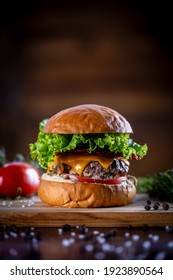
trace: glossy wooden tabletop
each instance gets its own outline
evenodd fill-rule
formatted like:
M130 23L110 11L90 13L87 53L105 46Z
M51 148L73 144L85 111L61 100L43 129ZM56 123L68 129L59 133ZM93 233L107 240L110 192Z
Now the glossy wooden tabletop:
M173 227L168 225L164 227L157 228L149 227L146 225L140 228L129 226L121 228L109 227L89 228L84 225L72 226L65 224L60 227L38 228L40 227L17 227L13 224L8 226L0 226L0 259L9 259L13 260L24 259L30 259L49 260L53 259L64 260L84 260L91 259L95 260L108 259L117 259L121 260L138 259L173 259Z

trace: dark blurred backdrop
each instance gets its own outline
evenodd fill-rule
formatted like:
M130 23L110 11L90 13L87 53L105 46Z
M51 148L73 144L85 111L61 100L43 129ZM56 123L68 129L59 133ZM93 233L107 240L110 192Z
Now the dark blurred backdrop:
M131 124L134 131L133 139L142 144L147 143L149 148L148 154L143 160L131 163L131 172L135 175L143 175L158 171L162 171L172 166L173 151L172 147L173 141L172 118L173 120L172 100L173 80L172 74L173 66L172 19L171 4L167 1L154 4L149 1L46 1L10 1L6 0L0 11L0 91L1 95L0 124L0 146L4 146L9 160L18 152L23 153L26 157L29 153L28 144L36 141L39 122L43 119L51 116L60 110L68 107L85 103L95 103L112 107L126 117Z

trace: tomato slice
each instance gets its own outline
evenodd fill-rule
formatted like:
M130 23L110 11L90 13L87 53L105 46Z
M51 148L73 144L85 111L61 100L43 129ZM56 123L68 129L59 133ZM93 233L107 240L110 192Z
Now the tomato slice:
M121 184L121 183L126 181L127 179L127 177L126 176L116 177L115 177L111 179L96 179L80 176L75 176L75 179L73 176L73 180L76 182L90 183L103 184Z

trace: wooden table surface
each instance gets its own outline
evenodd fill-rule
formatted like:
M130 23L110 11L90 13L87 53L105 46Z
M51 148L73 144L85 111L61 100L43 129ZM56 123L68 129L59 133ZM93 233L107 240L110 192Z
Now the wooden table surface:
M89 227L125 227L129 225L136 227L141 227L145 224L154 227L162 227L168 225L173 226L173 204L170 203L169 210L165 211L161 204L158 210L154 210L152 206L150 211L146 211L144 207L147 203L148 197L146 194L137 194L136 198L131 204L120 207L91 208L64 208L52 207L44 203L36 196L26 199L28 198L17 200L0 200L0 225L7 225L15 223L16 226L56 227L61 226L66 223L67 223L73 226L84 224Z
M95 260L100 259L117 259L121 260L136 259L173 259L173 228L169 226L156 228L152 228L145 226L141 228L128 227L118 228L107 228L103 227L95 228L89 228L82 225L75 227L66 226L62 227L50 227L46 228L34 227L29 227L19 228L12 225L10 226L0 227L0 259L28 259L51 260L55 259L60 260L82 260L91 259Z
M155 210L146 211L144 208L144 200L146 204L146 197L138 196L134 204L124 207L101 209L58 209L50 207L46 205L42 205L38 198L34 198L34 203L30 205L27 201L0 201L0 259L38 259L47 260L60 259L64 260L91 259L169 259L173 259L173 208L171 203L168 211L163 210L160 205L159 210ZM38 205L42 206L40 211Z

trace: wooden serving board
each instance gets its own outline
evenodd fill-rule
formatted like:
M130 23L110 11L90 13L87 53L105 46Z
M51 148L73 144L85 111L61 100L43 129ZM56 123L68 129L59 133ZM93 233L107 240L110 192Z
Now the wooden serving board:
M29 199L13 200L0 200L0 225L7 225L14 224L17 226L28 226L51 227L58 227L64 224L69 224L73 226L84 224L89 227L123 227L131 225L135 227L141 227L146 224L152 227L159 226L159 227L168 225L173 227L173 204L170 204L170 208L166 211L161 208L158 210L151 209L150 211L146 211L144 207L148 198L145 194L138 194L132 204L125 206L119 207L97 208L89 208L85 209L73 208L60 208L52 207L41 202L39 198L36 196Z

